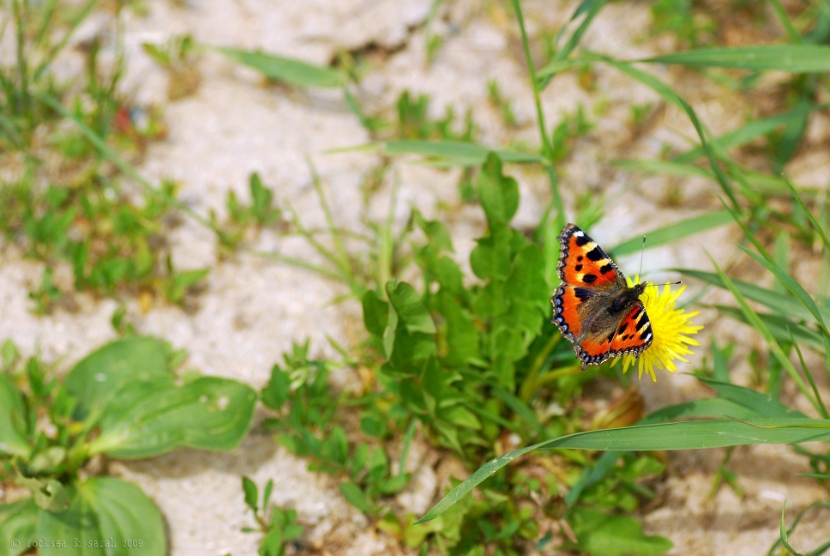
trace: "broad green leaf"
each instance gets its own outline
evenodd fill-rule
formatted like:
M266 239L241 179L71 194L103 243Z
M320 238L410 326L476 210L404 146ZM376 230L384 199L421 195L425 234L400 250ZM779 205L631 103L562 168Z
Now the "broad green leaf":
M69 373L65 382L65 387L79 402L74 416L78 420L85 420L94 408L101 410L117 391L127 382L155 377L168 377L168 348L156 338L148 337L130 337L107 344L93 352L75 365Z
M255 483L247 477L242 476L242 483L244 495L244 499L246 506L256 513L258 509L258 489Z
M370 503L365 494L357 485L352 482L346 482L339 485L341 493L350 504L362 512L367 513L371 511Z
M236 381L214 377L202 377L184 386L175 386L164 380L147 380L130 384L117 393L105 410L101 420L101 434L89 444L90 455L104 453L117 458L145 458L161 454L180 446L211 450L231 450L239 444L250 426L256 399L256 392L248 386Z
M378 336L382 336L386 327L388 322L389 304L379 298L375 292L371 290L367 290L362 299L363 318L366 329L369 333Z
M512 270L512 253L513 233L520 233L504 225L496 225L489 236L476 239L477 246L473 250L470 256L470 265L475 275L484 280L498 281L506 280Z
M514 163L540 163L543 159L537 154L523 153L507 150L493 149L473 143L454 141L400 140L373 144L367 146L381 145L384 149L384 153L391 156L395 155L414 154L430 158L449 166L477 166L483 164L490 152L495 152L502 161Z
M303 87L311 87L334 88L343 85L343 79L340 73L330 68L315 65L299 60L266 53L259 51L253 51L230 48L219 47L214 49L234 60L261 72L270 79L284 82Z
M434 334L436 330L434 323L429 313L423 304L419 295L412 286L404 282L400 282L392 288L390 283L387 286L387 292L392 306L397 314L400 321L409 333L415 333L420 332L428 334Z
M31 451L27 439L28 435L27 412L20 392L5 374L0 373L0 455L11 455L28 457Z
M645 556L663 554L672 548L673 544L668 539L658 536L650 536L643 534L641 524L634 518L621 515L607 515L597 511L588 509L581 509L574 513L573 526L574 532L578 540L579 549L595 555L610 556L623 556L633 554Z
M167 553L165 530L161 514L153 503L137 486L113 477L94 477L70 489L71 504L68 510L60 513L41 511L38 526L38 537L60 546L46 546L38 548L41 556L134 556L162 555Z
M69 506L70 500L66 489L62 483L55 479L44 479L19 476L16 480L20 485L29 489L32 493L32 498L35 504L40 508L51 511L60 512L66 510Z
M506 224L514 217L519 205L519 192L518 185L515 179L502 175L502 160L494 153L490 153L487 158L478 177L478 186L480 201L488 220L491 230L497 224Z
M456 300L456 299L441 289L436 297L436 304L446 323L446 341L447 347L446 362L450 365L465 365L474 360L480 359L479 331L475 326L473 316L467 313Z
M647 232L645 247L650 248L670 243L706 230L733 223L733 219L729 211L722 210L708 213L694 217ZM639 251L643 244L641 235L630 239L610 249L613 255L618 256Z
M273 365L268 385L261 391L261 397L263 404L272 409L276 410L280 410L289 399L291 392L289 374L282 369L279 365Z
M468 479L454 488L418 522L428 521L438 516L486 479L517 458L539 449L562 448L619 451L685 450L756 444L782 443L789 444L814 441L830 441L830 421L814 419L780 419L758 418L744 422L728 420L681 422L633 426L614 429L582 432L543 442L505 454L487 462Z
M830 71L830 47L815 45L796 45L790 44L727 48L719 47L705 48L644 59L639 61L652 63L679 64L694 67L717 67L741 69L756 71L775 70L796 73L822 73Z
M29 550L28 545L37 538L37 524L40 511L32 498L25 498L9 504L0 505L0 556L18 556Z
M258 552L259 556L281 556L284 554L285 548L283 533L282 529L279 527L275 527L266 534L262 541L260 550Z

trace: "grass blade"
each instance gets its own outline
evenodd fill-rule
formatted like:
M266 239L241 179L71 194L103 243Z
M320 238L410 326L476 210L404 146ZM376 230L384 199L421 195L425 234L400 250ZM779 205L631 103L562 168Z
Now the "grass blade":
M733 189L716 158L714 151L706 137L706 133L696 113L686 101L667 85L652 75L633 67L630 63L621 62L599 54L588 52L589 57L608 64L652 89L668 102L682 109L690 119L697 132L717 180L724 192L730 200L733 207L737 208L738 204Z
M539 449L567 448L610 451L675 450L699 449L754 444L783 443L787 444L830 439L830 423L824 420L806 419L765 419L747 421L727 420L683 422L632 426L614 429L582 432L543 442L502 455L489 461L476 471L471 477L455 487L425 515L416 523L422 523L436 518L489 477L519 457Z
M830 46L798 44L799 45L773 45L727 48L722 47L704 48L638 60L640 62L684 65L691 67L708 68L715 67L739 69L754 71L776 70L794 73L822 73L830 71Z
M787 372L819 414L821 413L820 405L809 390L801 377L786 355L783 351L775 338L761 320L758 315L748 304L745 299L733 284L731 280L712 259L712 263L715 267L722 280L738 302L741 310L752 327L756 329L763 336L767 343L770 350L781 365Z
M768 270L803 304L814 318L823 333L830 336L826 327L823 317L818 308L815 302L803 287L773 262L769 261L758 255L739 245L740 248Z
M333 69L312 64L299 60L262 52L222 47L207 47L221 53L235 61L259 71L272 80L284 82L303 87L335 88L344 85L344 80L340 73Z
M651 248L670 243L694 234L734 222L730 213L727 209L708 213L653 230L645 234L647 238L646 248ZM638 236L630 239L610 249L613 255L618 256L639 251L642 244L642 237Z

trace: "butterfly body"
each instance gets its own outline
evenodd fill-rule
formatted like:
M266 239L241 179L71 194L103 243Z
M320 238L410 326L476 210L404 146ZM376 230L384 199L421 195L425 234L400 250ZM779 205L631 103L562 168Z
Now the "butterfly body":
M558 238L561 246L560 256L557 270L562 283L557 289L552 299L554 315L552 321L566 338L575 344L574 348L584 370L588 365L597 365L610 358L627 354L638 355L650 346L653 340L652 329L642 302L639 298L647 284L639 284L629 287L623 274L611 259L594 240L578 227L572 224L567 224Z

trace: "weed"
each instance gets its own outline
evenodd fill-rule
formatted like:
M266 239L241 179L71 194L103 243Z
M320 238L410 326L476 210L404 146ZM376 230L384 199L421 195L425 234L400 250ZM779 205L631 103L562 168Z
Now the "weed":
M91 474L86 466L95 455L131 459L152 457L181 446L217 450L232 450L248 431L257 395L249 387L232 380L191 375L177 383L172 372L182 361L182 355L152 337L129 337L99 348L75 365L62 381L54 378L52 368L33 356L22 365L15 344L3 343L2 351L4 369L0 377L0 449L0 480L12 482L31 491L31 496L0 507L0 529L20 542L17 547L30 547L40 539L47 539L61 547L73 546L79 539L90 538L90 543L114 543L115 549L129 547L159 554L165 551L166 537L161 514L151 500L134 484L99 473ZM3 529L14 515L13 530ZM86 549L114 547L89 544Z
M286 546L300 537L303 531L302 526L296 523L296 510L283 510L270 504L270 499L273 488L273 481L269 480L264 487L261 502L259 496L259 491L255 483L246 477L242 477L242 484L246 505L253 513L258 527L254 529L244 528L244 532L258 532L264 535L261 547L258 552L259 556L283 556Z

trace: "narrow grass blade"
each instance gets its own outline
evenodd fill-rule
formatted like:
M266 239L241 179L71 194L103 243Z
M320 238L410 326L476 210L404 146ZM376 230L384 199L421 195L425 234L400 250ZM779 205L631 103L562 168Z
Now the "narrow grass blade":
M803 287L778 266L772 262L739 245L740 248L768 270L803 304L814 318L823 333L829 335L824 319L815 302Z
M726 210L721 210L708 213L653 230L645 234L647 239L645 248L651 248L673 242L700 232L728 224L733 222L730 212ZM642 237L638 236L630 239L610 249L615 256L637 252L642 248Z
M827 410L821 395L805 361L800 346L791 334L791 342L796 351L803 371L809 382L816 399L821 407L821 415L826 419L830 419L830 415ZM824 346L827 346L826 341Z
M667 85L652 75L633 67L630 63L621 62L599 54L588 52L588 56L598 61L602 61L608 64L652 89L668 102L682 109L687 115L695 128L719 184L731 202L733 207L737 208L738 204L733 189L716 158L715 153L706 137L706 133L696 113L686 101Z
M800 117L800 113L791 111L786 113L758 120L754 120L735 130L712 140L713 147L724 149L745 144L759 137L769 134L783 125L789 124L796 118ZM690 162L706 154L702 147L696 147L673 158L673 162ZM813 105L813 109L818 108Z
M573 14L571 22L584 13L585 17L563 47L557 51L554 57L554 61L558 61L565 60L579 43L582 37L592 22L599 12L608 2L608 0L584 0Z
M479 144L454 141L398 140L371 144L362 147L381 146L387 155L397 155L414 154L444 162L447 166L475 166L483 164L489 152L495 152L503 162L526 163L540 163L545 160L538 154L516 152L516 151L492 149Z
M758 412L734 401L718 397L713 398L706 398L670 406L654 412L641 422L642 424L671 421L681 419L696 418L714 418L723 419L727 416L745 420L761 417Z
M262 52L222 47L207 47L221 53L237 62L257 70L270 79L284 82L303 87L335 88L344 85L344 80L340 73L333 69L312 64L299 60Z
M733 294L748 322L763 336L767 343L771 352L794 381L805 396L815 408L817 412L821 413L820 405L809 390L801 377L786 355L783 351L775 338L761 320L758 315L748 304L745 299L733 284L731 280L719 267L712 259L712 262L721 278L727 287Z
M730 383L716 380L706 377L697 376L699 380L716 391L720 398L737 403L753 411L758 417L779 418L808 418L805 414L790 408L769 395L760 393L750 389ZM738 415L729 415L733 418Z
M732 280L734 285L742 295L767 307L777 314L795 319L809 319L812 315L803 305L788 295L784 296L771 290L738 280ZM685 275L725 289L726 285L717 274L700 270L677 268L670 268L669 270L681 273Z
M652 174L662 174L679 176L684 177L700 177L717 179L712 171L694 165L688 162L679 162L675 160L616 160L611 163L618 168Z
M639 60L638 62L672 64L678 64L692 67L707 68L716 67L742 69L753 71L775 70L796 73L822 73L830 71L830 46L800 44L798 45L773 45L729 48L720 47L704 48Z
M814 229L820 236L826 249L830 254L830 243L824 229L815 218L804 202L801 196L791 182L785 177L783 179L791 193L810 222Z
M818 353L824 353L825 346L821 334L807 327L777 315L758 313L757 315L764 325L778 342L790 342L790 331L799 343L806 345ZM719 305L714 305L719 313L744 323L748 325L752 326L752 322L748 320L742 311L738 308Z
M73 122L87 139L95 148L101 156L113 163L126 175L135 180L148 193L159 196L163 195L152 184L139 174L137 170L112 151L98 135L83 122L67 110L55 99L48 95L40 93L33 93L38 100L51 107L65 118ZM177 200L163 196L165 201L217 234L221 233L210 220L197 213L187 205Z
M436 518L489 477L519 457L539 449L569 448L611 451L676 450L698 449L755 444L782 443L786 444L830 440L830 421L809 419L759 419L741 421L727 420L683 422L633 426L614 429L582 432L543 442L499 456L483 465L471 477L454 488L426 514L417 523L422 523Z

